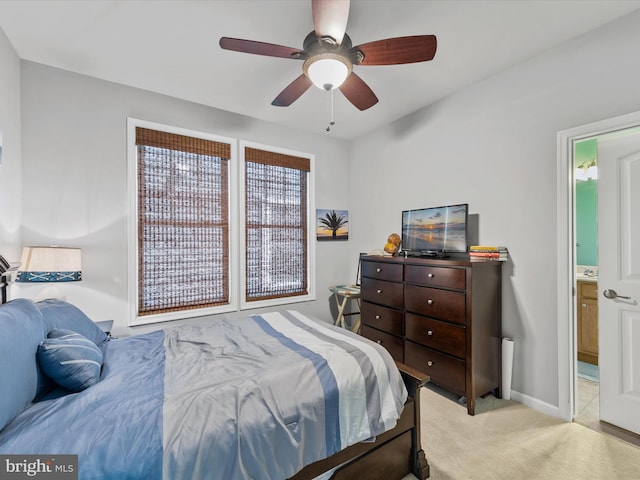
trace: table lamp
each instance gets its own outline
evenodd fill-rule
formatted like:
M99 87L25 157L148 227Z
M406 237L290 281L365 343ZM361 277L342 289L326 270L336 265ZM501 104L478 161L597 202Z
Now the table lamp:
M16 277L16 282L29 283L71 282L82 280L81 265L81 249L53 246L31 246L23 248L21 264ZM33 301L39 301L51 298L66 300L65 296L58 287L49 286L35 297Z

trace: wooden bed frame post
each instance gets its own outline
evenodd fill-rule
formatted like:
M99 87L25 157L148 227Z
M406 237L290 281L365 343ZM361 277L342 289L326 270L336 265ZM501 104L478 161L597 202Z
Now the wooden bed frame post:
M414 405L415 425L412 431L412 451L413 467L412 472L419 480L426 480L430 475L430 467L424 451L421 446L421 427L420 404L420 392L422 387L429 381L429 377L415 369L396 361L396 363L402 375L407 390L410 397L414 399Z

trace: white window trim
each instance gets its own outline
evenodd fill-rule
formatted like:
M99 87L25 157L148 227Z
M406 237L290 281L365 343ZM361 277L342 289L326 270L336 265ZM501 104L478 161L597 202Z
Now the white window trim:
M130 312L128 326L136 326L230 312L238 310L238 266L239 243L238 238L238 211L238 180L237 140L235 139L147 121L128 117L127 122L128 201L129 208L128 215L128 285ZM137 183L138 167L136 143L136 127L140 127L221 142L229 144L231 148L231 157L229 161L228 177L230 195L228 200L229 212L229 304L199 309L186 309L180 311L149 315L138 316L138 240L137 236L138 228L138 187Z
M239 204L238 215L240 227L239 237L240 263L240 310L270 307L311 301L316 299L315 284L315 273L316 269L315 258L315 156L311 154L247 141L240 140L239 185ZM246 147L288 155L307 158L310 160L310 170L308 179L307 202L308 215L307 222L307 243L308 261L307 276L308 294L304 295L248 302L246 300L246 217L244 213L246 209L245 151Z

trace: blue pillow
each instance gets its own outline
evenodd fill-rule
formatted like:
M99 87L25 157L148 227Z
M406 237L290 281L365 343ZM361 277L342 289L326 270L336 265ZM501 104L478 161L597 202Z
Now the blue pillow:
M38 367L36 359L38 344L45 339L45 330L41 313L34 305L32 301L25 299L16 299L0 306L0 431L33 401L38 389Z
M73 392L79 392L98 382L100 378L103 356L101 349L90 340L76 332L62 329L54 329L49 334L49 338L39 343L37 355L39 364L46 375L52 379L59 385Z
M80 334L99 346L103 343L108 340L107 334L79 309L75 306L65 301L57 299L48 299L35 304L40 310L42 314L47 333L57 328L70 330Z

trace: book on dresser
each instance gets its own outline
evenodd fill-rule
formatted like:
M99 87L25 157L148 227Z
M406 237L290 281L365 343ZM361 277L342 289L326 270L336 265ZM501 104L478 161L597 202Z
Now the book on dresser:
M469 257L472 259L478 259L476 258L495 260L504 261L508 261L508 251L507 247L501 246L469 246Z
M447 259L362 256L361 261L361 334L384 346L396 360L430 376L430 381L466 399L468 414L474 415L476 398L491 392L500 397L501 375L501 262L478 259Z

